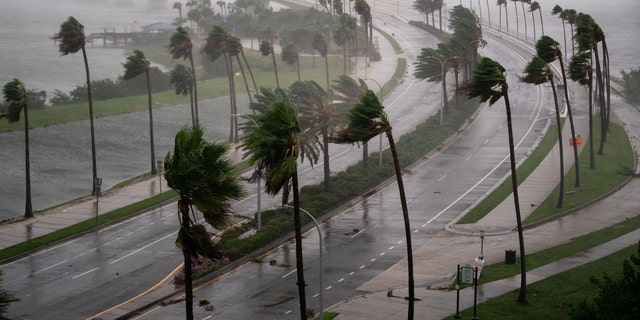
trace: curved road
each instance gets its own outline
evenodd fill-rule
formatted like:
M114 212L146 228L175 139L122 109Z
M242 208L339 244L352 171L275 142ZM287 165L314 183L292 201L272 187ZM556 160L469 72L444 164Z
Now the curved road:
M173 244L177 225L174 205L169 205L100 231L88 234L54 248L39 252L3 266L5 288L23 300L10 306L9 316L16 319L35 319L46 313L48 319L80 319L88 317L132 297L158 282L181 262L181 256ZM482 113L465 134L452 145L404 177L413 226L416 230L413 240L415 248L419 246L483 194L508 172L505 117L500 101L492 108L482 107ZM396 187L391 185L325 224L322 231L325 242L325 306L357 294L356 287L404 257L403 227ZM197 291L196 298L212 301L217 309L212 313L196 307L198 318L213 316L220 319L283 318L296 317L297 299L293 267L274 267L265 263L246 266ZM438 109L440 85L417 81L410 75L385 102L397 135L407 132ZM518 90L515 74L511 73L515 136L519 142L518 159L522 157L538 139L546 123L538 120L548 112L540 106L546 101L542 89ZM421 47L434 46L435 40L423 32L389 16L380 16L377 20L389 33L393 32L403 47L409 63L413 62ZM317 235L312 231L304 240L305 260L309 307L317 309L317 265L318 260ZM510 70L521 70L529 57L518 49L499 44L496 39L489 39L489 44L482 54L499 58L501 63ZM361 159L361 151L357 147L332 145L332 170L337 171ZM263 259L294 266L294 244L288 243ZM171 319L182 315L183 305L172 305L153 312L146 319ZM312 168L302 167L301 182L316 183L322 180L322 165ZM246 215L256 211L254 194L233 206L238 213ZM278 205L278 199L263 196L263 207ZM222 100L208 102L220 107ZM246 190L255 190L253 185Z

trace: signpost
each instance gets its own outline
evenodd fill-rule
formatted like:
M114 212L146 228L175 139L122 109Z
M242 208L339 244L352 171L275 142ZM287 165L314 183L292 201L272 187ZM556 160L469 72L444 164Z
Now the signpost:
M459 312L460 298L460 283L473 284L474 288L474 303L473 316L470 320L480 320L477 316L477 281L479 274L478 267L471 267L468 263L464 266L457 265L457 282L455 286L457 299L456 300L456 313L454 316L455 319L459 319L462 317Z

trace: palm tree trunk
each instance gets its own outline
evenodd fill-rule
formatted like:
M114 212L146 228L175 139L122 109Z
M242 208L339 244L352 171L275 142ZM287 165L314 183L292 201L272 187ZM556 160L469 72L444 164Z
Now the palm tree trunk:
M273 44L271 44L271 53L274 70L276 83L276 88L280 89L278 73L276 62L275 55Z
M304 278L304 269L302 247L301 222L300 211L297 168L292 177L292 183L294 207L294 220L295 232L296 254L297 285L298 286L300 314L301 320L306 320L306 301L305 290L306 284Z
M194 107L193 87L190 87L189 89L190 105L192 121L192 125L194 128L197 127L196 117L196 113Z
M196 126L199 126L199 122L198 103L197 82L196 73L193 58L191 54L190 53L189 58L189 59L191 67L193 80L193 96L196 118L195 116L196 122Z
M25 218L32 218L33 216L32 200L31 193L31 187L30 164L30 158L29 135L29 126L28 107L25 103L24 110L24 120L25 142L25 185L26 191L25 198Z
M245 64L252 80L252 83L254 87L254 92L258 93L258 88L256 84L254 75L253 74L249 64L247 60L243 50L241 46L240 51L240 53L242 56Z
M414 311L415 297L413 263L412 249L411 232L410 222L402 175L396 148L392 133L392 129L390 126L386 131L389 143L389 147L392 153L394 165L399 191L402 208L404 222L406 242L407 252L408 276L408 285L409 295L408 299L409 303L408 310L408 319L411 320L414 318Z
M576 142L576 136L574 123L573 119L572 110L569 99L567 82L563 59L561 55L558 60L559 60L563 81L564 87L565 100L566 102L568 115L570 123L572 141ZM574 186L579 188L580 184L579 157L576 143L573 144L574 161L574 165L576 173L575 176L575 182ZM558 54L561 54L560 50Z
M184 200L179 200L179 208L181 217L180 222L183 235L182 239L183 243L182 244L183 248L182 250L184 262L185 282L185 311L187 320L194 320L193 307L192 262L191 256L187 248L190 248L191 244L189 230L190 232L190 227L189 223L190 222L188 201Z
M324 190L329 192L330 173L330 169L329 146L329 136L328 129L326 126L322 128L322 135L323 151L324 183Z
M526 258L523 233L519 201L517 177L516 173L515 148L513 134L511 111L508 94L506 93L507 89L505 84L503 88L503 94L505 102L507 117L510 158L511 175L512 179L512 187L514 199L519 244L521 268L521 278L519 294L517 300L521 304L527 304L526 293L526 269L525 256Z
M611 111L610 98L610 69L608 49L605 41L603 38L602 43L603 67L604 73L605 83L604 83L606 91L606 108L607 112L606 121L606 131L609 132L610 116Z
M148 100L148 104L150 128L150 143L151 165L151 175L156 175L156 163L155 159L154 140L153 120L152 107L152 100L151 87L149 71L147 70L145 73L147 86Z
M536 41L537 38L536 31L535 17L533 12L531 13L532 17L533 28L534 36L533 40Z
M82 50L85 68L87 85L90 122L91 147L92 159L92 172L93 176L92 183L92 195L96 195L96 184L95 182L97 178L97 165L96 154L95 137L94 120L93 109L92 96L90 75L89 70L88 61L85 48L83 44Z
M542 16L541 9L538 9L539 13L539 18L541 25L541 33L544 37L545 34L544 33L544 26Z
M526 11L524 7L524 2L521 2L522 9L523 15L524 24L525 30L525 40L527 39L528 33L527 26L526 15Z
M605 122L606 114L604 99L603 95L604 89L604 85L602 75L602 70L599 58L598 50L596 45L593 50L594 54L594 59L596 62L596 82L597 86L598 98L600 106L601 122L601 138L598 152L599 156L604 154L604 144L606 140L606 126Z
M327 92L331 89L330 84L329 69L328 64L328 51L327 54L325 56L325 70L326 78ZM366 66L365 67L366 69Z
M299 55L296 59L296 63L297 79L299 81L301 81L300 67L299 60Z
M589 95L589 138L590 160L590 169L596 169L595 163L594 150L593 119L593 70L590 70L588 75Z
M559 153L560 165L560 185L558 201L556 207L561 209L563 205L564 185L564 162L563 147L562 128L560 116L560 111L556 89L555 84L553 79L553 75L549 77L553 93L555 109L556 113L556 120L558 136ZM575 139L573 145L576 146Z
M249 85L247 80L246 75L239 56L237 54L236 57L239 67L240 68L247 94L249 98L250 103L253 102L252 96L251 94Z
M514 2L515 13L516 19L516 27L517 25L516 33L517 31L516 37L519 37L519 24L517 8L517 4Z

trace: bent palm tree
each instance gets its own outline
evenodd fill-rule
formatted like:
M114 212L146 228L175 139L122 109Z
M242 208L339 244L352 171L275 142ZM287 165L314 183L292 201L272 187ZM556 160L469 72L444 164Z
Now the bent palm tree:
M506 77L506 71L502 65L489 58L483 57L480 60L474 73L474 77L465 88L468 92L470 98L480 97L483 102L488 100L491 106L501 98L504 97L507 118L512 184L519 242L521 269L521 280L519 293L517 301L522 304L527 304L526 293L526 278L525 249L518 193L518 186L516 172L515 153L515 149L512 124L511 109L508 92L508 85Z
M148 107L150 127L150 143L151 165L151 174L156 175L156 166L154 146L153 114L152 111L152 99L150 79L149 73L150 67L150 62L145 57L143 52L138 50L134 50L132 55L127 58L127 62L124 64L125 72L122 79L128 80L132 79L141 74L145 74L147 88L148 100Z
M554 82L554 75L549 65L541 58L535 55L533 58L525 68L525 76L520 78L521 81L537 85L549 82L551 86L553 94L556 118L556 122L558 137L559 154L560 164L560 185L558 201L556 207L561 209L563 205L564 185L564 163L563 146L562 129L560 117L560 111L556 89L556 86Z
M93 109L91 85L90 75L88 61L85 46L85 37L83 25L71 15L66 21L61 24L59 32L54 35L53 39L59 43L59 51L63 56L81 51L83 56L86 78L88 98L90 122L91 140L92 166L93 180L92 195L95 195L97 190L96 184L97 176L97 165L96 156L95 135Z
M584 86L588 86L589 106L589 114L588 118L589 124L589 134L588 138L589 142L590 169L596 169L595 162L593 140L593 67L591 63L591 52L584 51L572 56L569 66L568 74L571 79Z
M312 41L312 47L319 52L321 56L325 59L325 70L327 90L330 90L329 70L328 65L328 44L324 36L320 33L316 33Z
M177 27L175 33L171 36L168 48L169 53L171 54L173 59L188 59L191 67L193 90L193 102L194 102L196 125L199 125L198 108L197 78L196 76L193 54L193 44L186 30L181 27Z
M287 65L295 65L295 66L297 73L297 81L301 81L300 73L299 60L299 52L297 47L292 43L289 43L283 48L281 58Z
M6 118L10 124L20 121L20 113L24 110L24 124L25 146L25 185L26 189L25 198L25 209L24 218L32 218L33 214L31 192L30 165L29 131L28 102L28 93L24 86L24 84L21 80L13 79L13 80L5 84L2 91L3 93L4 100L7 106L7 114L0 114L0 118Z
M386 133L389 143L389 147L392 154L403 214L407 251L409 303L408 314L408 319L413 319L414 315L415 293L413 271L413 263L410 222L405 192L399 160L392 132L392 127L384 108L373 91L367 90L363 95L359 103L355 104L349 111L348 118L349 123L347 127L336 134L333 140L338 143L345 143L366 142L377 135L382 133Z
M257 126L243 135L241 147L247 151L245 157L249 156L249 162L256 167L251 180L255 181L259 178L263 178L265 182L265 189L267 193L274 195L280 191L291 187L293 192L294 221L295 231L297 283L299 298L300 316L302 320L306 319L306 307L304 269L302 250L302 241L297 162L299 156L303 161L306 156L312 164L317 160L317 136L309 134L301 129L294 109L282 101L276 101L267 108L263 114L257 114L252 117L256 122Z
M185 96L189 94L190 100L190 108L192 120L192 126L196 127L198 122L197 119L197 113L194 109L193 87L194 87L193 73L190 69L179 63L170 74L170 83L174 85L176 94Z
M168 153L165 159L165 178L169 187L175 190L179 194L178 207L178 216L180 223L180 228L176 244L183 254L184 259L186 318L193 319L192 266L192 260L202 256L207 257L214 261L225 262L224 252L215 244L211 240L207 231L196 216L197 211L201 212L205 221L215 228L221 230L230 224L231 201L242 197L243 192L239 178L232 171L232 164L226 155L228 146L206 141L203 137L204 131L199 127L184 127L176 134L174 152Z
M504 6L505 12L505 19L507 31L508 34L509 32L508 17L507 4L507 0L497 0L497 6L502 7L500 6ZM500 31L501 29L502 31L501 24L502 20L500 16ZM502 11L500 9L500 15Z
M568 91L567 80L562 53L559 43L550 37L546 36L542 36L540 40L536 44L536 51L538 56L548 63L558 60L560 66L564 88L565 101L567 108L567 112L570 124L571 134L572 141L576 141L576 135L571 105L569 100ZM573 143L573 148L575 173L575 187L580 187L579 156L576 143Z

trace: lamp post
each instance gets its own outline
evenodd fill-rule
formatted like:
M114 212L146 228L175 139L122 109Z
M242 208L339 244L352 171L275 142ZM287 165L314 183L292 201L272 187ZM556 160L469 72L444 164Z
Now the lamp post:
M95 217L95 221L96 225L98 224L99 206L99 198L101 194L101 192L102 178L98 177L97 177L95 178L94 179L94 189L96 197L96 204Z
M261 229L261 178L262 177L258 176L257 183L257 230L260 231ZM235 117L242 117L248 119L253 123L256 128L258 128L258 124L257 123L251 116L243 114L233 114L230 116Z
M442 86L441 90L442 92L440 112L440 125L444 124L443 123L443 110L447 103L446 91L445 74L445 66L449 59L459 58L455 56L448 57L443 60L437 57L433 56L427 56L426 58L435 60L439 62L441 67L441 78Z
M304 209L300 208L300 210L306 214L311 218L315 225L319 236L319 308L320 312L319 319L324 319L323 300L323 243L322 236L319 223L317 221L309 212ZM294 207L284 204L282 208L292 208ZM300 243L295 245L301 245Z

